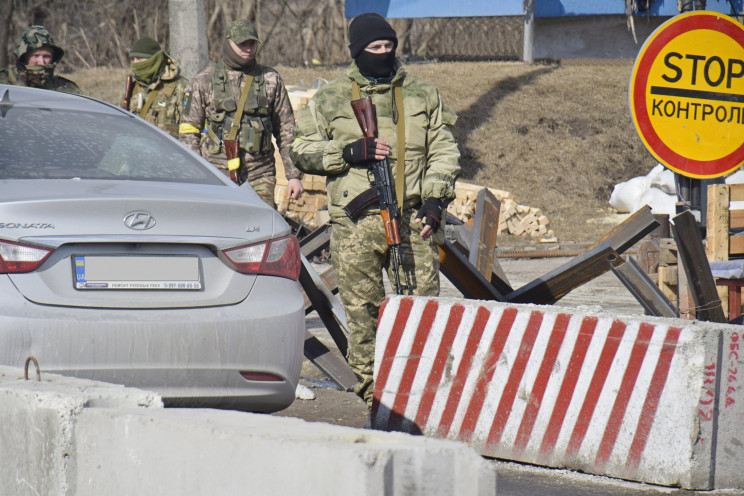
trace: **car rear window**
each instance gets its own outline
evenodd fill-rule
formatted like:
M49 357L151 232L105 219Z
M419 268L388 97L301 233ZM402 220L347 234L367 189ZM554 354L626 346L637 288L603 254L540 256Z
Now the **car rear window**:
M37 108L15 106L5 110L5 116L0 119L0 179L68 178L158 181L211 184L222 184L209 167L193 157L185 148L146 124L123 114L104 114L80 111Z

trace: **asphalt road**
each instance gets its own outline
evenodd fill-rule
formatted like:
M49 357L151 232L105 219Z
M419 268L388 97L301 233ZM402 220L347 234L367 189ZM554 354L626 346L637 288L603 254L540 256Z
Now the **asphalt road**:
M498 496L647 496L665 495L680 496L701 495L712 496L744 496L744 491L691 491L624 481L564 470L551 469L498 460L493 460L498 472ZM297 399L289 408L274 415L298 417L310 421L316 421L362 428L367 420L367 408L363 401L350 392L342 391L310 362L305 360L303 364L301 383L316 397L311 400ZM643 315L643 308L620 282L616 276L610 272L578 288L564 297L556 305L569 307L592 306L619 314ZM498 259L512 287L517 288L545 274L571 260L565 257L551 257L536 259ZM315 313L308 315L307 327L331 349L335 349L332 339ZM443 278L441 296L462 296L459 292Z

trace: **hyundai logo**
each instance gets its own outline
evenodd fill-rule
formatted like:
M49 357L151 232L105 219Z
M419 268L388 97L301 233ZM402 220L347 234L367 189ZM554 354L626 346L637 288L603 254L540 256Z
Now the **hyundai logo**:
M127 215L124 219L124 224L128 227L135 230L146 230L151 228L155 226L156 222L154 218L149 214L145 212L140 211L136 212L133 212Z

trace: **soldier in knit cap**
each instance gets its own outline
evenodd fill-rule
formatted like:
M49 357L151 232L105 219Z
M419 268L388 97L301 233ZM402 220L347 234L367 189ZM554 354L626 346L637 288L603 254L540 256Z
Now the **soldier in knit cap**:
M390 266L387 239L377 202L354 219L348 217L343 208L371 187L370 160L382 160L387 157L396 185L403 184L402 198L399 196L402 263L400 277L404 294L436 296L439 291L439 266L437 244L444 242L443 215L447 204L455 195L455 181L460 171L458 147L454 132L456 117L444 104L437 90L431 83L406 72L396 55L397 35L389 23L378 14L368 13L356 17L349 26L350 53L353 60L346 75L320 88L306 107L299 111L292 156L297 167L306 173L326 175L330 217L332 226L331 258L338 280L338 287L346 312L349 333L347 360L359 379L355 392L371 406L373 398L373 374L376 326L380 305L385 295L382 271ZM364 137L349 102L370 96L376 110L378 137Z
M280 74L270 67L258 64L255 58L259 43L256 27L248 20L237 20L228 27L223 43L221 60L195 76L190 83L190 96L186 103L179 128L179 139L225 172L238 184L248 183L265 202L275 208L274 193L276 182L276 168L272 135L276 141L288 181L287 196L291 199L298 199L303 191L301 172L293 166L289 152L294 130L294 117L287 92ZM202 138L202 131L206 126L206 132Z
M159 43L150 37L142 37L133 44L129 53L131 74L127 81L125 93L121 106L159 127L178 139L178 128L182 110L188 87L188 80L180 75L180 70L176 61L163 51Z
M63 58L64 50L56 44L47 30L43 26L35 25L26 29L22 34L14 53L16 63L6 69L0 70L0 83L40 88L69 93L80 94L81 90L73 81L54 74L57 63Z

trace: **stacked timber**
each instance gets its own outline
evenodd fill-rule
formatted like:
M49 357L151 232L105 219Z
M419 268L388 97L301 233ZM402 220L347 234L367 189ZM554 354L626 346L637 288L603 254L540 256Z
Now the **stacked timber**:
M277 167L277 186L275 190L275 201L278 211L287 217L311 229L316 228L328 221L325 177L314 175L305 175L302 180L304 192L299 200L287 200L287 181L281 159L277 150L275 156ZM299 110L306 106L314 94L316 89L297 86L287 86L290 102L296 115Z
M539 208L519 204L515 199L512 193L494 188L487 188L501 204L499 224L499 235L511 235L524 238L529 238L545 242L557 242L554 232L549 227L549 220ZM464 222L468 222L474 215L476 206L477 194L484 186L457 181L455 191L456 197L448 208L448 212Z

